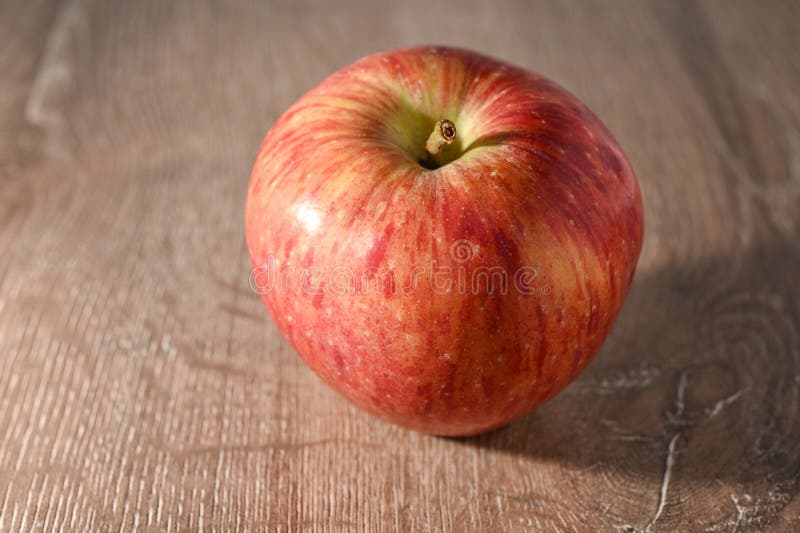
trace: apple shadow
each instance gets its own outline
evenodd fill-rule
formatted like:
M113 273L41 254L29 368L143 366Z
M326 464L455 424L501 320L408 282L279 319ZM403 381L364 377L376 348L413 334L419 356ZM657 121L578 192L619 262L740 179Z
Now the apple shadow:
M786 242L744 251L734 255L683 264L653 272L639 270L624 307L604 347L582 375L557 396L527 416L481 436L456 439L463 446L476 446L509 454L559 462L578 469L591 468L633 472L639 477L662 479L668 454L674 454L676 469L696 479L741 482L799 483L800 469L800 261L796 245Z

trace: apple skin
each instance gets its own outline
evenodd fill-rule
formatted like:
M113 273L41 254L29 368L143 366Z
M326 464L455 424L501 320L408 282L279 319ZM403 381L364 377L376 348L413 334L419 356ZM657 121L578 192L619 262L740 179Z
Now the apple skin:
M524 414L558 393L587 366L605 339L631 284L642 241L643 215L639 189L630 165L609 131L587 107L555 83L539 75L470 51L443 47L418 47L371 55L335 73L291 106L268 133L257 157L249 185L246 214L246 237L257 286L272 318L303 360L330 386L364 410L407 428L439 435L471 435L494 429ZM426 139L437 119L451 119L459 131L443 166L431 170L420 165ZM498 267L508 274L510 288L503 293L500 281L457 288L458 270ZM527 267L529 280L517 291L514 274ZM434 282L433 271L448 273L451 284Z

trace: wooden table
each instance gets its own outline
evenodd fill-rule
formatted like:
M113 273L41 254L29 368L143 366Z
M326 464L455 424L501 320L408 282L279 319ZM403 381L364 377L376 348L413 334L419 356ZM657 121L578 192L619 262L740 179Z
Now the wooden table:
M772 2L490 2L474 0L441 5L425 2L171 2L5 0L0 9L0 531L357 530L800 530L800 38L800 4ZM331 72L372 51L429 42L468 46L547 74L579 96L604 120L626 150L641 182L646 208L645 244L633 290L611 336L591 367L561 395L529 416L493 433L470 439L444 439L408 432L363 415L324 386L283 341L249 286L242 214L249 171L263 134L287 106Z

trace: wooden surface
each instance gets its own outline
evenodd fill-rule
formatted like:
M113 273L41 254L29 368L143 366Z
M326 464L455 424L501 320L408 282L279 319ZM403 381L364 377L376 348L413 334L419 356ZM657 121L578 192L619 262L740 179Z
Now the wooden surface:
M798 2L458 2L448 5L399 2L139 2L2 0L0 9L0 531L263 530L697 530L800 530L800 16ZM305 367L278 334L249 285L242 215L248 176L258 145L271 124L289 104L331 72L372 51L420 43L460 44L495 55L548 75L580 97L606 122L628 154L642 185L646 211L645 243L635 284L611 337L587 372L556 399L509 427L473 439L442 439L408 432L363 415L329 390Z

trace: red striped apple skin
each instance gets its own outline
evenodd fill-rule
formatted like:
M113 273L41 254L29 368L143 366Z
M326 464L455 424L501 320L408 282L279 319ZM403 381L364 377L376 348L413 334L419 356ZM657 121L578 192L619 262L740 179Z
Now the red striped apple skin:
M629 162L608 130L588 108L555 83L539 75L464 49L420 47L371 55L335 73L289 108L264 139L252 172L246 208L246 234L255 283L272 318L303 360L330 386L364 410L405 427L440 435L470 435L497 428L555 396L587 366L607 336L631 283L642 242L643 218L640 192ZM427 137L438 119L454 121L458 140L442 153L450 162L432 170L421 165Z

